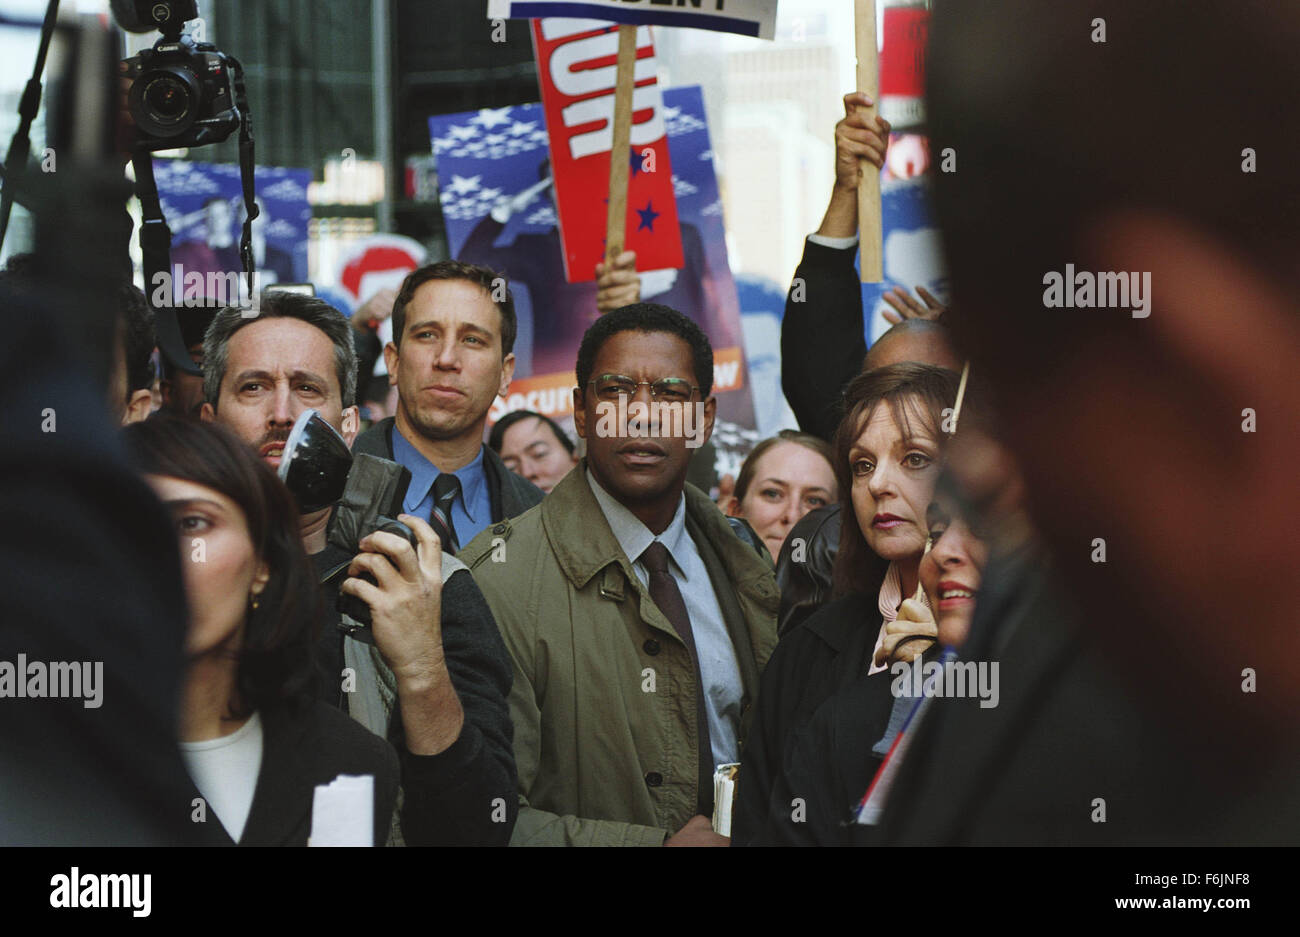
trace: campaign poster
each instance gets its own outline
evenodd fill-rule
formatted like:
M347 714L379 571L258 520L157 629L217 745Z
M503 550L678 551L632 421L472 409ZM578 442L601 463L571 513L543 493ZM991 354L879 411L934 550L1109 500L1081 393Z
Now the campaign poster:
M559 220L566 278L571 282L595 279L595 266L605 259L615 107L616 59L619 42L617 28L597 20L547 19L531 23L543 108L548 129L553 194ZM671 159L666 136L656 62L649 27L636 29L637 45L629 119L629 151L619 157L628 161L624 250L635 251L637 271L682 267L682 246L673 188Z
M594 282L567 283L551 187L547 135L542 105L532 104L431 117L430 124L450 253L458 259L490 266L509 278L519 318L516 377L507 399L497 401L488 419L495 420L510 409L533 409L570 424L576 353L583 332L598 317ZM722 210L700 88L688 87L663 90L663 117L667 133L683 251L683 266L642 273L642 299L666 304L693 318L708 335L715 351L715 392L719 407L715 442L722 448L732 436L754 427L754 413L746 378L737 292L727 259Z
M224 274L244 270L239 251L245 212L240 170L237 165L155 159L154 169L160 201L172 235L171 258L174 288L178 301L193 290L186 290L184 278L194 273L203 276L205 298L223 302L236 302L238 297L212 295L225 288ZM307 240L311 209L307 200L307 187L311 179L311 170L270 167L256 167L254 191L260 214L252 222L252 243L259 288L276 283L299 283L308 281Z

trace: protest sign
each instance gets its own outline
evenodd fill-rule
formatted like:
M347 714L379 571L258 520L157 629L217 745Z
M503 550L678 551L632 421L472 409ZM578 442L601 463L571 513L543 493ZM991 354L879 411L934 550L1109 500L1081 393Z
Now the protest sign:
M154 160L155 174L162 209L172 232L171 257L174 301L206 299L223 303L237 303L239 296L218 295L236 282L228 275L243 272L239 249L245 213L239 167L234 164L214 164L176 160ZM261 212L252 224L252 241L258 286L307 281L307 231L312 212L305 194L312 175L309 170L257 166L255 176L255 196Z
M774 38L777 7L777 0L489 0L487 16L491 18L544 18L551 17L592 18L626 24L686 27L734 33L769 40Z
M532 23L541 93L549 139L554 195L564 250L565 278L572 283L595 279L595 266L606 257L611 149L615 135L615 65L599 65L618 54L619 35L606 24L587 20L551 19ZM620 220L623 249L636 251L638 270L680 268L683 263L668 144L649 28L638 28L630 114L629 143L620 156L627 164L626 182L613 191L624 192L628 210Z
M431 117L430 124L450 253L458 259L487 265L508 276L519 319L516 377L508 400L498 402L489 416L494 421L509 409L530 408L564 419L570 414L574 364L581 335L598 316L594 282L570 283L565 280L556 211L551 192L545 116L541 105L534 104ZM727 258L722 212L700 88L690 87L663 91L663 117L674 169L671 177L678 208L683 249L683 266L642 273L642 299L672 306L699 323L715 348L715 383L720 419L741 428L753 426L753 411L746 381L736 289Z

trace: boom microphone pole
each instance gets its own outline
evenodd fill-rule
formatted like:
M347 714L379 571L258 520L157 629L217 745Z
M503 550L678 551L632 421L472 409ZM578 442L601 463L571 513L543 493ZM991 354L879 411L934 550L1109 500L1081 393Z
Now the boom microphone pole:
M27 83L19 105L19 124L14 133L4 164L3 188L0 192L0 247L2 249L15 199L14 189L19 185L29 157L31 148L30 129L39 111L43 88L41 81L58 14L59 0L49 0L43 22L36 60L32 77Z

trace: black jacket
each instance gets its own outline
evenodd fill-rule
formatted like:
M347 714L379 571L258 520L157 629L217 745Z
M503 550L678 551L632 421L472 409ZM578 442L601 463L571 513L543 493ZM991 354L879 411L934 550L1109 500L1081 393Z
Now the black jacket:
M777 635L784 636L813 614L829 600L833 590L833 568L838 549L841 524L841 504L835 503L808 511L791 529L785 540L776 563L776 578L781 597Z
M1117 677L1115 659L1125 648L1099 646L1038 557L990 560L963 659L1000 661L1000 701L995 708L980 708L976 699L935 699L899 772L876 840L886 845L991 845L1000 844L1083 845L1294 844L1300 840L1300 804L1293 788L1299 774L1295 739L1276 739L1272 762L1249 764L1231 754L1232 724L1185 723L1199 698L1219 691L1219 687L1188 687L1191 702L1144 697L1135 685ZM1238 689L1241 666L1234 657L1224 668L1225 699ZM1247 714L1254 697L1240 693Z
M787 298L781 329L782 388L801 429L830 441L842 416L842 390L860 371L867 351L861 285L853 261L858 247L835 249L806 240L804 253Z
M895 674L888 670L861 676L826 699L802 728L791 733L781 771L775 776L766 819L754 840L754 845L852 845L859 841L858 829L850 825L854 811L883 761L883 755L873 750L886 731L895 702L891 688L896 680ZM923 658L932 659L939 652L933 647Z
M338 775L374 775L374 844L382 847L387 839L397 796L399 773L398 760L390 745L342 713L316 700L296 708L279 707L262 711L263 745L262 760L251 808L238 845L269 846L305 846L310 835L315 786L331 783ZM203 833L211 845L234 845L233 841L210 808L203 823ZM192 797L201 797L195 788Z
M442 639L449 674L465 715L459 738L446 750L436 755L414 755L406 749L397 706L387 737L400 756L403 793L400 821L405 845L507 845L517 816L517 778L507 700L513 679L512 666L494 619L479 588L467 570L458 570L444 582L441 599ZM335 586L324 586L325 628L318 646L324 701L346 710L346 695L341 691L344 635L339 629ZM313 558L319 573L349 559L332 544ZM499 799L506 806L497 810L493 803Z
M878 582L874 588L833 601L781 638L760 679L753 722L742 760L737 801L733 809L732 845L757 844L770 809L774 787L785 766L792 735L806 725L816 710L834 693L867 672L880 625Z
M483 449L483 465L489 489L491 523L495 524L507 518L512 518L524 512L541 501L545 493L532 483L508 470L497 453L485 445ZM358 436L353 445L353 453L364 453L390 460L394 460L392 440L395 419L390 417L375 424Z
M442 597L442 635L448 670L464 713L464 724L457 740L445 752L427 756L411 754L404 745L399 712L396 708L388 737L401 758L403 797L401 816L402 838L407 845L507 845L517 816L517 777L507 699L513 678L513 669L492 613L468 571L457 571L444 582ZM493 524L522 512L542 500L543 491L505 468L498 455L485 445L484 458ZM340 689L343 653L333 590L326 589L325 602L328 613L320 647L326 701L338 707L346 705ZM356 439L352 450L392 460L392 417L374 425ZM331 545L313 558L321 573L349 559Z

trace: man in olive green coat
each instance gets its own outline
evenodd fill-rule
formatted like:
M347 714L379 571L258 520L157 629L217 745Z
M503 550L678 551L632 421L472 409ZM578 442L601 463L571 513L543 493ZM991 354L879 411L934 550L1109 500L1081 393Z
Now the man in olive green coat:
M520 787L520 813L511 844L636 845L727 845L710 827L713 766L738 760L759 675L775 644L778 594L770 565L739 539L709 498L684 482L691 453L711 434L716 405L712 390L712 351L706 337L692 321L664 305L638 304L607 313L586 332L578 357L574 402L576 431L587 441L587 455L536 508L486 529L460 553L488 600L513 660L515 677L510 703Z

